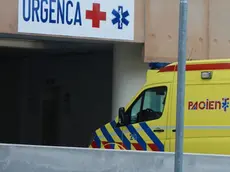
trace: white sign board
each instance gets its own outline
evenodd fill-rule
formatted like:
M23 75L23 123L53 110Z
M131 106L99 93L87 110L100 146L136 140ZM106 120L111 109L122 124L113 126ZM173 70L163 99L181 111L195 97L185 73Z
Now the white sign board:
M69 36L91 37L94 38L119 39L124 40L134 40L134 0L19 0L18 17L18 32L26 33L43 34L47 34Z

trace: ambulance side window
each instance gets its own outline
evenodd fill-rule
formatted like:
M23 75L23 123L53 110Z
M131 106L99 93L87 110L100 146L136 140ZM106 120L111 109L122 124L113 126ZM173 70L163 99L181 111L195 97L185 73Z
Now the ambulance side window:
M139 96L139 98L131 109L130 119L130 123L136 123L138 119L137 120L137 115L141 110L141 105L143 97L142 95L140 98Z
M137 99L131 107L127 112L129 114L130 118L130 123L132 124L140 122L152 120L156 120L160 118L162 116L164 108L167 92L167 88L166 86L162 86L160 87L156 87L145 90Z

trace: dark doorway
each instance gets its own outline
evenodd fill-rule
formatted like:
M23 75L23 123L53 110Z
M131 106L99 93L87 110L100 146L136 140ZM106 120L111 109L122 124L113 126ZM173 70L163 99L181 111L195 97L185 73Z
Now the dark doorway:
M1 114L0 127L0 141L3 143L14 143L40 145L69 146L88 147L92 133L99 127L111 120L112 91L113 49L108 48L95 50L89 48L84 52L64 52L60 49L54 51L48 50L39 50L0 48L1 52L0 65L0 76L2 80L0 88L0 110Z
M45 89L43 96L42 105L42 126L43 124L42 131L42 144L47 145L53 145L53 146L57 145L58 140L57 135L58 137L58 129L59 113L58 115L59 109L58 110L59 104L59 97L60 89L57 87L51 87L53 88L49 88Z

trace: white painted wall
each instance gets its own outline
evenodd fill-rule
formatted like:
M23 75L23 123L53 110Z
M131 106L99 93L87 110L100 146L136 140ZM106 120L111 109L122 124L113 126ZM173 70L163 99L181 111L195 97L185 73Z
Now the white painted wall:
M137 91L142 87L146 80L146 73L148 68L148 64L144 63L143 54L143 44L120 43L119 43L114 45L114 49L113 78L113 95L112 114L112 118L114 118L118 115L118 111L119 107L124 106L130 101L132 97L136 95Z

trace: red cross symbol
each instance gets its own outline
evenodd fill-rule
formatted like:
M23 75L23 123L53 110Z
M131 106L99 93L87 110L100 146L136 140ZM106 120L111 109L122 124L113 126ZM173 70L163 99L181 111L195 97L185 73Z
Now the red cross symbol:
M100 22L101 20L106 21L106 12L101 12L100 9L100 4L96 3L93 3L93 9L92 11L88 10L86 10L86 19L91 19L92 21L92 27L99 28L100 26Z

